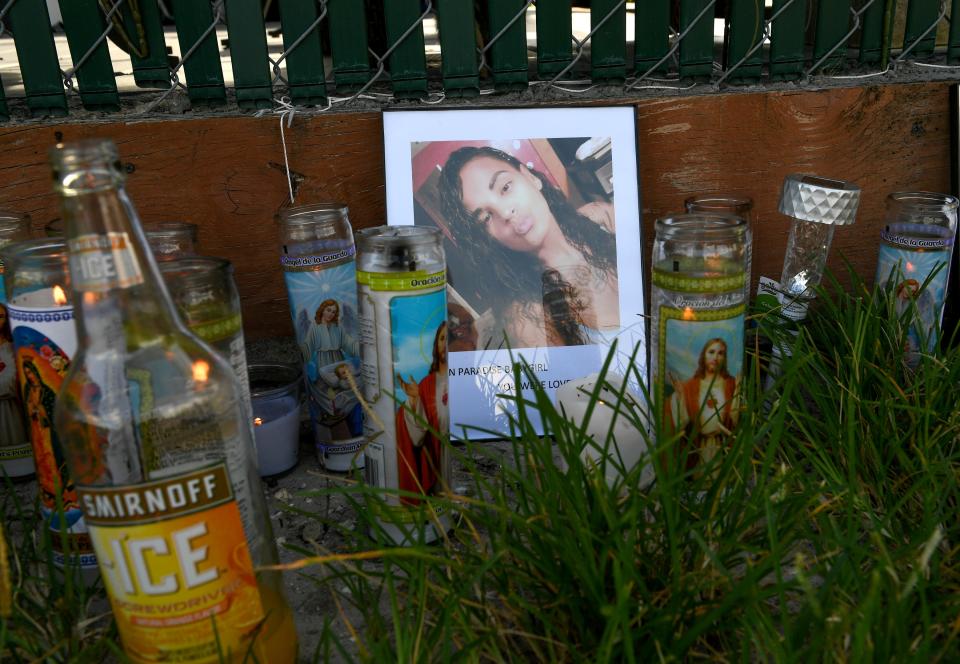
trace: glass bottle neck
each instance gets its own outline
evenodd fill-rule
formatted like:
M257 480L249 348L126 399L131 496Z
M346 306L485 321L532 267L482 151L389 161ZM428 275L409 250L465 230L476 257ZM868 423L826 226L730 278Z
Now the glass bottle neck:
M128 348L180 325L168 293L154 262L135 210L126 194L119 175L106 182L100 173L92 172L88 178L81 172L65 175L61 180L62 204L79 338L82 347L95 347L109 342L98 331L97 318L103 319L110 312L123 311L123 324ZM71 187L67 182L85 182L94 185L89 187Z

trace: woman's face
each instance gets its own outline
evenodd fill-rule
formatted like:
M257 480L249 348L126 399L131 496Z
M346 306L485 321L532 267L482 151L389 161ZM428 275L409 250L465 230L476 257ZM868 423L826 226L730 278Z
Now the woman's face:
M447 352L447 326L444 326L438 334L438 339L437 343L438 349L438 353L440 354L441 358L444 357Z
M30 384L35 386L39 384L39 378L32 368L27 368L24 372L27 380Z
M330 304L323 309L321 313L321 321L324 323L330 323L334 321L337 315L337 309L336 305Z
M726 361L726 346L722 342L714 341L707 348L704 353L705 368L708 372L713 374L718 373L721 369L725 367Z
M485 226L486 231L495 241L512 250L523 252L531 252L539 249L548 233L557 224L542 192L542 182L522 165L518 171L514 166L490 156L480 156L469 161L462 169L460 175L464 207L477 221Z

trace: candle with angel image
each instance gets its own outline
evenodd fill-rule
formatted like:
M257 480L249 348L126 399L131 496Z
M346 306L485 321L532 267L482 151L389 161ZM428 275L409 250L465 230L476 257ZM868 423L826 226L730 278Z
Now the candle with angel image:
M876 277L877 284L892 289L897 316L908 324L904 346L905 359L908 365L914 367L918 364L921 353L928 353L934 349L939 340L941 316L945 300L949 269L956 231L959 202L954 196L925 192L896 192L887 196L885 225L882 231Z
M319 458L327 470L346 471L363 463L362 413L354 386L358 375L360 350L357 316L355 250L347 206L336 203L292 207L281 212L281 260L295 333L302 356L310 416Z

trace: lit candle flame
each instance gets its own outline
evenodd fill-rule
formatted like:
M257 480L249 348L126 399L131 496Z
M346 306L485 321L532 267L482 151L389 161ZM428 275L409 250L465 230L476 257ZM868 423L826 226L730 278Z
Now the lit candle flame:
M53 299L55 304L59 306L65 305L67 302L67 298L64 289L59 285L54 285L52 289L52 293Z
M260 426L264 423L260 417L255 417L253 421L255 427L256 426Z
M691 307L685 307L682 316L683 320L695 320L695 314Z
M193 380L200 382L205 382L209 379L210 366L208 362L204 360L195 360L192 365Z

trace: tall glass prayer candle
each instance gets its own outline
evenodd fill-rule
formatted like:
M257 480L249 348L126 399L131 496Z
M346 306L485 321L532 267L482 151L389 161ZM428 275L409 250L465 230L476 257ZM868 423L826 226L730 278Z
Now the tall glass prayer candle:
M358 281L364 395L375 415L366 419L365 477L367 485L401 492L385 497L392 516L375 515L384 533L397 545L434 541L439 535L438 528L449 529L449 514L438 512L430 516L422 507L423 497L442 493L449 485L447 434L449 428L447 346L446 266L440 231L415 226L381 227L358 231Z
M0 465L7 475L14 478L32 475L34 471L32 448L25 426L20 402L9 317L6 307L1 305L6 302L4 263L0 258ZM0 247L28 239L30 235L29 215L8 211L0 211Z
M80 507L74 483L67 470L64 452L58 431L54 425L54 412L57 396L77 349L77 341L66 248L62 240L40 239L9 245L0 250L7 270L5 283L8 313L16 357L15 363L28 434L34 455L41 510L52 535L54 562L62 567L73 552L79 557L74 562L95 575L97 563ZM62 527L57 502L61 500L68 538L62 539L60 535Z
M169 222L157 222L144 224L147 241L155 257L159 261L174 260L182 257L195 255L197 246L198 226L192 223L173 221Z
M676 458L682 467L691 468L710 461L728 443L739 418L740 404L740 384L744 360L745 281L749 278L746 269L750 240L747 221L741 217L709 213L685 213L656 220L652 264L652 373L655 403L662 409L664 431L681 436Z
M233 267L229 260L205 256L183 256L175 259L157 261L159 268L175 305L183 321L194 334L212 346L232 367L239 383L243 404L251 418L251 401L239 295L233 276Z
M309 410L319 459L326 469L343 472L363 465L363 410L350 383L357 382L360 370L360 350L356 280L355 246L346 204L333 203L301 206L285 209L280 213L281 261L296 338L303 360Z
M878 284L893 291L899 316L911 311L911 324L907 334L907 361L913 366L919 361L919 353L931 351L939 341L941 320L956 229L959 200L955 196L926 192L897 192L887 196L885 225L882 231L876 278Z
M720 193L711 193L707 194L699 194L685 199L685 208L688 213L704 213L727 214L744 218L747 223L747 235L749 239L746 261L746 272L748 276L744 285L746 303L749 308L752 267L752 249L755 220L753 210L753 199L747 196L731 195Z

